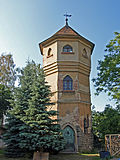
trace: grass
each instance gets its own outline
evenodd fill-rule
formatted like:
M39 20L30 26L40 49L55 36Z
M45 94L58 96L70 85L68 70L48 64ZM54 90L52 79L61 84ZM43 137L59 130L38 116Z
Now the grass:
M95 155L91 154L93 155L87 154L85 155L81 154L77 153L79 154L64 154L52 155L50 156L50 160L100 160L99 156L97 155Z
M0 160L31 160L33 159L23 158L8 158L0 155Z
M56 155L50 155L50 156L49 160L100 160L99 155L95 154L79 154L81 153L75 154L64 154L66 153L62 154L63 153ZM29 158L9 158L5 157L3 152L4 151L0 150L0 160L32 160L32 157L31 159Z
M4 153L4 151L2 150L0 150L0 155L3 155Z

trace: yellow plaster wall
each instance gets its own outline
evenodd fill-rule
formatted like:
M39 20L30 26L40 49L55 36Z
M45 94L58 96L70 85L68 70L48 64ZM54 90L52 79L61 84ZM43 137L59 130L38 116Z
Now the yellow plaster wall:
M88 103L89 102L90 104L90 95L85 93L86 92L82 93L82 91L80 94L81 100L87 102Z
M84 118L87 118L87 115L91 120L91 113L90 104L80 103L60 103L58 109L59 107L59 117L62 117L60 118L65 120L68 119L67 121L70 123L72 123L76 122L75 124L76 126L76 124L80 126L80 127L84 132ZM91 123L89 120L89 125L90 125L89 127L91 128ZM65 123L63 122L62 122L63 124Z
M58 77L58 73L57 72L46 76L46 82L48 82L48 86L49 84L51 88L51 92L53 92L57 91L57 83Z
M70 103L72 104L69 103L65 104L67 103L63 103L59 104L59 108L58 106L59 110L59 114L61 118L62 117L66 116L66 114L69 114L73 112L74 108L78 107L78 104L76 103Z
M58 41L58 61L67 61L65 60L70 61L78 61L78 42L76 41L64 40L60 40L62 41ZM68 44L69 44L73 49L74 54L61 54L62 51L63 53L63 47Z
M52 74L46 76L46 81L49 83L47 84L51 86L50 87L52 94L51 100L52 102L56 102L58 98L56 97L58 97L57 88L58 75L57 71L56 73Z
M52 63L56 61L57 59L57 42L52 43L54 44L50 44L50 45L43 48L43 67ZM53 56L48 57L48 51L50 47L51 49L51 55Z
M59 107L59 111L60 117L62 117L66 116L66 114L72 113L74 109L74 108L78 107L79 111L79 115L82 116L84 116L88 114L91 114L90 104L80 103L71 103L67 102L69 103L60 103L58 109Z
M79 55L79 61L80 61L90 66L91 62L91 47L80 42L79 43L78 47L79 45L78 49ZM83 54L83 49L85 48L86 49L88 58L84 58L82 54Z
M83 85L87 87L89 87L89 79L88 75L87 75L80 73L79 74L79 84Z

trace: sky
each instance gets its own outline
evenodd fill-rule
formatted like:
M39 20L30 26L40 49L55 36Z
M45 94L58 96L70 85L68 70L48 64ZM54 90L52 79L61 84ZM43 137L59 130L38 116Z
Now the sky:
M120 0L0 0L0 54L5 53L10 53L13 55L14 61L17 67L25 67L27 59L33 60L37 63L42 64L42 57L39 48L38 44L52 35L61 28L65 25L65 17L63 16L66 12L72 16L69 20L69 25L80 34L95 44L95 47L92 55L90 83L91 85L91 99L92 105L95 105L96 110L100 111L104 110L105 105L108 104L115 105L114 101L110 100L106 94L102 93L98 96L94 96L95 90L91 79L97 75L97 70L98 60L103 60L105 52L104 51L106 45L110 40L114 38L114 31L120 32L120 19L119 21L120 13Z

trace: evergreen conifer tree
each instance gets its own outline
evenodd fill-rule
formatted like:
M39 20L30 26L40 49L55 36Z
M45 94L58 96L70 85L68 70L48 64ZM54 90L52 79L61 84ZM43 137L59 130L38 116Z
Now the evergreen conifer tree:
M19 86L16 90L14 97L15 101L14 102L15 104L10 112L10 113L23 122L25 123L19 127L20 130L19 135L21 140L20 141L19 146L24 149L26 149L32 151L50 151L52 150L57 151L62 150L64 146L64 142L60 127L58 123L57 115L57 111L49 109L49 106L53 105L50 101L51 94L50 89L50 88L45 81L45 76L43 71L40 67L40 65L37 65L33 62L28 62L27 66L23 69L21 71L20 82Z
M14 116L15 115L10 114L11 111L15 104L14 101L15 101L14 98L14 92L11 92L11 97L10 95L9 99L5 99L9 102L9 107L7 111L6 116L5 123L6 121L4 128L5 130L3 134L3 139L6 147L5 148L5 156L14 158L17 157L22 157L24 156L26 151L25 149L23 150L20 146L21 136L20 138L21 127L23 128L24 125L24 129L27 128L25 124L19 119Z
M21 149L19 145L19 144L21 140L21 138L19 134L20 132L20 126L24 125L23 124L23 122L18 119L17 118L13 116L8 113L7 116L5 127L5 133L3 134L3 138L6 146L5 149L5 156L14 158L19 157L23 157L25 154L25 150Z

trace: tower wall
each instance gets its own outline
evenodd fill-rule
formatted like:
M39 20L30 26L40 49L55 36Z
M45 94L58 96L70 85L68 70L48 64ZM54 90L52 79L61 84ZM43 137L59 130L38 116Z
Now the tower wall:
M75 138L74 145L74 151L78 151L78 150L82 151L91 150L93 145L92 140L92 134L91 130L92 126L91 115L91 108L90 85L89 78L91 67L91 55L93 48L93 44L82 37L78 36L76 32L75 32L69 27L64 26L60 31L60 36L55 34L52 37L39 45L42 49L43 59L43 65L46 76L46 80L51 87L51 91L53 95L51 101L56 104L51 107L59 112L60 124L63 130L68 126L70 126L65 130L73 130L72 134L74 133ZM64 78L67 76L71 77L72 81L72 89L68 90L64 89ZM68 52L63 51L63 47L69 45L72 47L72 51ZM72 33L73 35L68 36ZM61 34L62 32L65 36Z

